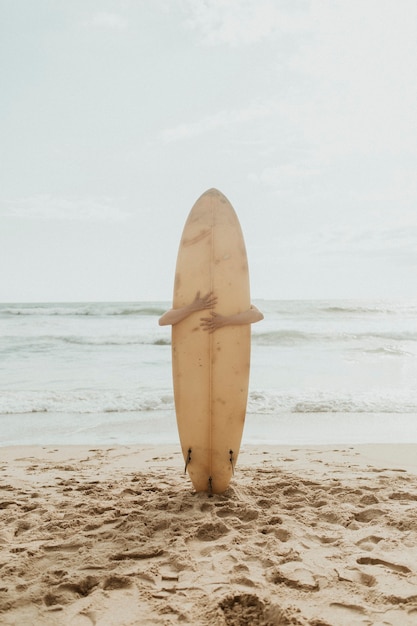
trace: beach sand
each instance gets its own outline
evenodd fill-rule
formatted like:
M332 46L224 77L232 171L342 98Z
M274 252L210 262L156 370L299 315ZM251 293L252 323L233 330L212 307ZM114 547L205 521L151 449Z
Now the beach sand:
M243 447L230 489L225 494L209 498L206 493L195 494L184 469L178 446L148 447L26 447L0 448L0 621L3 625L115 626L182 625L256 626L295 625L324 626L386 625L405 626L417 623L417 445Z

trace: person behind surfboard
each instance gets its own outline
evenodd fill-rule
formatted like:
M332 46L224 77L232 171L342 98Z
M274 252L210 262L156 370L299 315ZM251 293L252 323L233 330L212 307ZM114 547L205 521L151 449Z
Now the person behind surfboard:
M251 304L250 308L243 312L227 316L222 315L212 310L209 317L202 317L200 326L206 331L212 333L219 328L226 326L250 324L255 323L264 319L262 312L255 306ZM217 297L210 292L204 296L200 297L200 291L198 291L193 302L180 308L168 310L159 320L159 325L174 325L185 319L191 314L197 311L212 309L217 303Z

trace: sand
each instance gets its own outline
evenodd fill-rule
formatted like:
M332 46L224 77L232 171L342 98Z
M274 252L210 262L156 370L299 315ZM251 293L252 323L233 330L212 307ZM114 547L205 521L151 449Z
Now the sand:
M189 478L183 474L183 463L178 447L40 447L0 448L0 624L5 625L115 626L182 625L256 626L285 625L334 626L417 624L417 445L377 445L369 446L297 447L243 447L231 486L225 494L209 498L206 493L194 494Z

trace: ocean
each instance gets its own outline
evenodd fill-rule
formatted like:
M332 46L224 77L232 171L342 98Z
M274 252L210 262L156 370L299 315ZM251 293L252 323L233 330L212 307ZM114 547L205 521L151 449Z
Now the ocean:
M0 445L131 444L154 444L178 443L171 377L170 327L158 327L158 317L171 305L167 302L119 303L94 303L0 304ZM263 301L254 302L264 313L266 319L252 326L251 377L243 444L336 444L417 442L417 302L363 301Z

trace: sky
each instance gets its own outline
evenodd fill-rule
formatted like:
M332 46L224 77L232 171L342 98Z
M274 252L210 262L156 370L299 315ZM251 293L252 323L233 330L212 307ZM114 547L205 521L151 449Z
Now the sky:
M416 298L417 272L417 1L407 0L0 0L0 302L171 300L176 257L182 229L192 205L204 191L214 186L226 195L237 212L246 241L253 299Z

